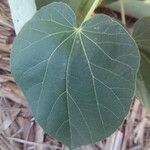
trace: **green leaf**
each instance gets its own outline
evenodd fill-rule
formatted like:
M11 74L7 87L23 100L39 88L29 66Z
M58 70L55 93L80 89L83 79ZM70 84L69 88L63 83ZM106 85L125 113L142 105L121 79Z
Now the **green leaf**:
M150 66L150 17L145 17L136 22L134 29L133 35L139 47L141 56L141 64L140 69L138 74L137 87L136 94L144 105L146 107L150 110L150 68L149 70Z
M9 4L11 11L11 13L13 21L15 28L16 33L18 34L21 29L26 22L29 21L36 12L36 6L34 0L20 0L22 1L18 0L20 1L16 0L9 0Z
M139 58L138 49L135 42L120 24L109 17L105 15L96 15L79 27L77 27L74 13L69 6L63 3L53 3L41 8L36 14L23 28L15 40L11 56L11 66L12 74L20 87L21 87L31 106L34 116L46 132L50 134L54 137L73 149L82 145L93 143L106 137L113 133L121 124L123 120L126 116L130 107L132 97L134 92L135 84L135 79L139 62Z
M85 19L87 17L91 16L95 9L102 0L35 0L36 6L37 4L37 9L39 9L43 6L44 6L53 2L63 2L69 5L74 11L76 15L77 19L77 24L80 25Z
M143 17L150 16L150 5L149 1L145 0L123 0L124 4L125 13L130 16L137 18L141 18ZM120 3L119 1L117 2L115 2L111 4L107 5L107 7L113 10L121 12Z

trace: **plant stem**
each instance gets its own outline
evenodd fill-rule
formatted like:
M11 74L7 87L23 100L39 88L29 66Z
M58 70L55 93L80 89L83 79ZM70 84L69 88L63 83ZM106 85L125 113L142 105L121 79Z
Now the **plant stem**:
M120 2L121 13L121 17L123 25L126 25L125 12L124 8L124 4L123 0L119 0Z
M92 15L92 14L98 5L101 4L102 0L95 0L92 6L86 16L83 22L84 22L89 19Z

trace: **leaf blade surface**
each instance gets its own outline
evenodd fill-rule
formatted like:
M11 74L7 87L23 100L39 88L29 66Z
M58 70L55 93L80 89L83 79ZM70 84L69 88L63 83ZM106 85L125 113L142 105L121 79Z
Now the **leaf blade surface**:
M140 69L138 73L137 86L136 92L136 96L140 99L141 103L149 110L150 110L150 79L149 81L150 72L149 68L150 66L150 27L149 29L150 21L150 17L145 17L136 22L134 29L133 35L139 47L140 52L141 56L141 62Z
M78 28L77 27L75 19L75 15L71 9L66 4L60 3L53 3L40 9L32 19L23 28L14 42L13 49L11 56L11 65L12 73L28 100L33 112L33 114L36 119L44 129L45 131L73 149L85 144L93 143L110 135L120 126L129 109L134 90L136 73L139 63L139 57L137 47L134 41L120 24L105 15L97 15L84 23L83 25Z

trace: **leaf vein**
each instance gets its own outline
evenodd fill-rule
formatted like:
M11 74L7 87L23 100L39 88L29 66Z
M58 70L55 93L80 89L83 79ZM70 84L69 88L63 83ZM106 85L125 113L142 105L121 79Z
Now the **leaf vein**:
M125 114L125 109L120 99L114 92L112 88L111 88L103 82L95 77L93 78L98 81L98 82L102 84L110 90L117 99L118 100L120 104L123 109L123 110Z
M133 71L135 69L133 68L127 64L115 59L114 59L105 52L100 46L86 35L82 32L82 36L83 35L90 41L95 45L96 45L101 52L102 52L112 61L118 62L120 64L124 65L129 68Z
M92 144L93 142L92 133L89 126L88 125L88 124L80 108L77 103L76 103L74 99L71 95L72 94L68 93L71 99L79 111L82 117L85 124L86 125L89 132L89 133L91 140Z
M46 70L43 78L41 91L40 94L38 101L38 103L36 111L36 115L37 115L39 106L40 99L42 95L44 86L42 85L44 85L47 74L49 63L51 59L54 54L63 43L65 43L65 41L67 41L74 33L74 32L70 35L59 44L54 50L49 57L48 60L46 67ZM38 117L37 116L37 118L38 118Z
M48 123L48 121L51 116L52 113L55 106L60 99L66 92L65 90L64 92L59 95L56 99L53 105L52 106L51 110L49 111L48 116L46 120L46 125L45 125L47 129Z
M19 55L25 50L28 48L29 48L35 44L42 41L43 40L44 40L50 37L64 33L67 33L73 31L71 30L67 30L69 31L65 31L53 33L43 37L40 39L36 41L35 41L29 45L20 50L15 57L19 57L17 56ZM15 58L14 57L14 59L15 59Z
M97 103L97 107L99 114L99 115L102 125L104 132L105 136L106 134L106 130L104 124L104 122L102 116L101 111L99 107L99 101L98 101L96 89L95 84L94 77L91 67L88 57L86 53L86 51L84 47L83 41L82 40L81 35L80 33L81 46L82 44L83 51L85 55L87 61L90 71L93 84L93 88L96 102Z

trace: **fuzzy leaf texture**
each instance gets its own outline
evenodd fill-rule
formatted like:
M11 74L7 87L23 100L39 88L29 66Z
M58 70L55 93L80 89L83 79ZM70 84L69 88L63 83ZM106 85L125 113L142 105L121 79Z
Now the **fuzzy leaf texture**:
M149 110L150 110L150 68L149 70L150 66L150 17L145 17L136 22L134 29L133 35L139 47L140 52L141 56L141 62L140 69L138 73L137 87L136 91L136 95L145 107Z
M77 27L76 18L75 14L69 6L63 3L53 3L41 8L35 15L23 28L15 40L13 46L11 57L11 66L12 74L18 84L22 89L29 102L34 116L45 131L68 146L72 149L98 141L105 138L110 135L121 125L129 110L135 87L135 81L138 65L139 67L139 55L137 46L135 42L123 27L116 21L105 15L96 15L89 20L85 22L79 27Z

